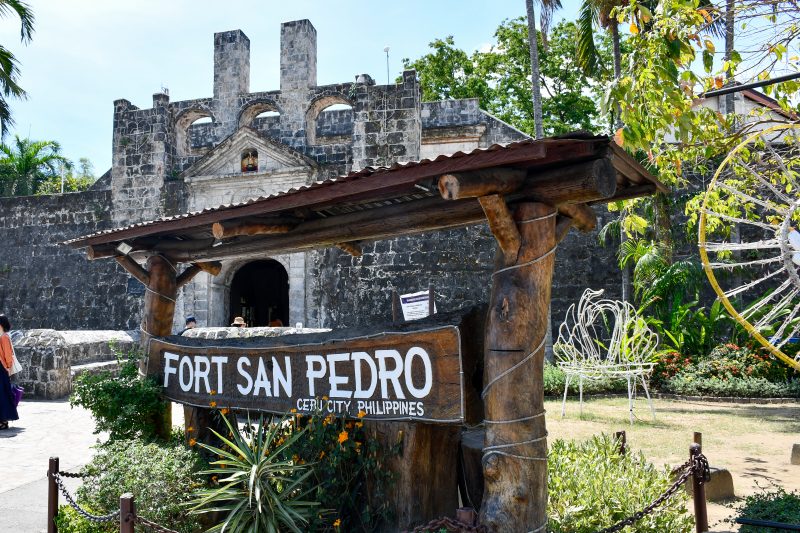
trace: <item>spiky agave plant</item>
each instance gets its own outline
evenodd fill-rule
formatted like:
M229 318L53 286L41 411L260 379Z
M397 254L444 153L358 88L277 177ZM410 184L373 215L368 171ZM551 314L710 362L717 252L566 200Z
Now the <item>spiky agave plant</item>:
M301 465L285 458L287 449L305 433L300 429L287 437L284 423L267 421L261 416L255 426L249 422L244 430L223 417L229 431L230 439L212 430L224 445L220 448L202 443L197 444L218 457L204 473L218 478L218 487L199 490L190 504L192 512L197 514L217 512L226 513L223 521L207 531L211 533L231 533L258 532L275 533L286 531L301 533L320 503L306 498L318 488L308 481L313 471L309 465Z

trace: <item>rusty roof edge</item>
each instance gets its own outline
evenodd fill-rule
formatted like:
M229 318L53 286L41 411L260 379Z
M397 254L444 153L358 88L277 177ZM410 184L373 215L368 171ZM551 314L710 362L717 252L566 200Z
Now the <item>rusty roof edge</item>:
M628 165L632 167L635 171L641 175L644 180L654 184L659 192L666 193L670 192L670 189L629 153L623 148L613 141L609 143L614 156L618 156L623 157Z
M311 194L307 191L316 191L365 178L411 169L432 166L430 170L432 174L436 173L436 167L464 158L485 154L491 160L482 162L473 169L493 167L491 152L510 151L565 141L609 143L615 156L621 157L627 166L631 167L644 181L654 183L657 189L667 193L668 188L653 176L628 153L604 136L592 136L581 133L572 136L568 135L537 140L527 139L510 143L505 145L495 144L485 148L478 148L466 153L460 151L449 155L440 155L435 158L394 164L389 167L366 168L338 177L295 188L268 196L252 199L236 204L228 204L168 217L136 223L120 228L105 230L66 241L62 243L77 249L96 244L110 244L130 238L142 237L138 230L162 224L176 226L186 219L199 217L208 218L204 223L211 222L212 218L221 219L214 214L232 214L246 209L250 206L295 196L301 193ZM537 159L535 152L527 155L530 160ZM108 240L108 237L115 234L116 239ZM177 228L166 227L162 232ZM248 213L241 213L237 216L248 216ZM297 208L290 205L284 209ZM424 174L425 169L419 171Z

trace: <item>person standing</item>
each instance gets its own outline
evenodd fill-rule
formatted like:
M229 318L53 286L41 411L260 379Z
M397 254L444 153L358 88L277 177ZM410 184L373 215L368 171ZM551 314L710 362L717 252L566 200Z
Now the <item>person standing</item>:
M0 430L7 429L9 421L18 420L18 414L14 402L9 373L13 363L13 349L9 334L11 327L9 319L4 315L0 315L0 361L2 368L0 368Z
M194 316L190 316L186 318L185 323L185 328L178 333L178 335L183 335L184 332L190 329L194 329L196 326L196 320Z

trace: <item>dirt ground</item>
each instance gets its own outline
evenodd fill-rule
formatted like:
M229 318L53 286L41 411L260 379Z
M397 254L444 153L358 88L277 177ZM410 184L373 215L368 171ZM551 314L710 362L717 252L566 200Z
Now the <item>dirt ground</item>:
M584 399L582 417L577 399L568 399L565 418L561 419L561 402L556 400L545 401L549 439L583 439L602 432L611 434L620 430L626 430L628 444L634 450L641 450L650 461L656 464L680 465L688 459L688 451L695 431L702 433L703 451L712 467L725 468L731 472L737 499L725 504L708 503L710 531L736 531L736 526L721 521L735 513L729 506L744 496L758 492L758 487L782 486L787 490L800 490L800 466L789 464L792 445L800 442L800 402L780 405L712 403L654 400L656 419L654 423L646 400L636 401L634 412L636 417L633 426L629 424L627 398L614 398Z

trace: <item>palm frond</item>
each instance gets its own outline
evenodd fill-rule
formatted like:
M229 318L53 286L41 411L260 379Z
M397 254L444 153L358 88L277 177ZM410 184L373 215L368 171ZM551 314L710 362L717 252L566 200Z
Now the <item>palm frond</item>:
M19 17L21 25L20 31L22 42L28 42L31 40L34 29L34 15L29 5L18 0L0 0L0 17L5 17L14 13Z
M598 57L599 53L594 42L594 26L598 19L598 10L596 4L591 0L583 0L579 10L578 17L576 21L577 35L576 60L578 64L587 75L593 75L597 73L598 69Z

